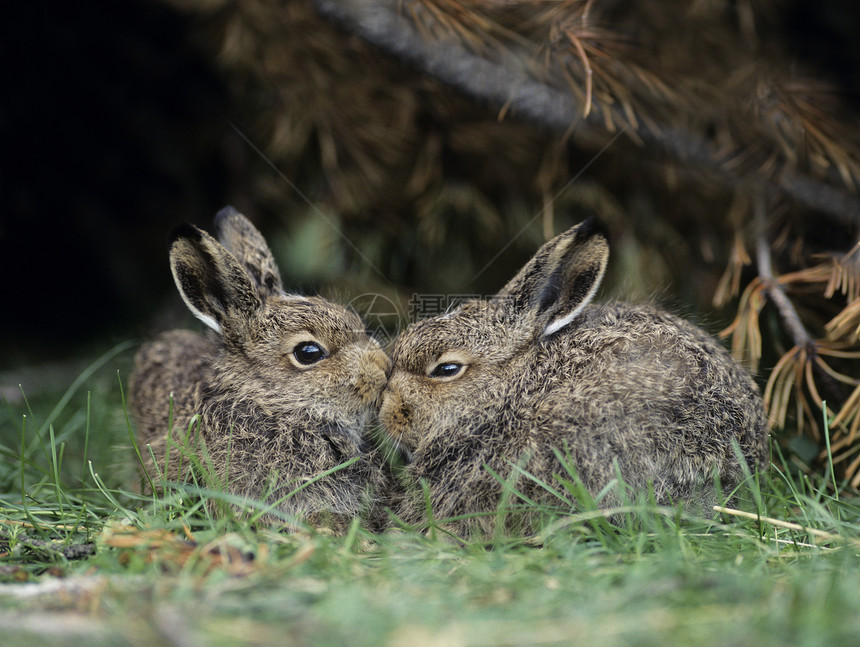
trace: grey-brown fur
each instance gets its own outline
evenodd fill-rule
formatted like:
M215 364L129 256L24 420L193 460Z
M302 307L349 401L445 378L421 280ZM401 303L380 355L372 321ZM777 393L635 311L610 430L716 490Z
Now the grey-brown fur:
M363 436L385 384L389 361L355 314L325 299L285 294L270 250L257 230L239 213L229 208L216 215L215 228L223 244L194 226L179 228L170 246L170 264L179 292L193 313L212 329L209 337L182 330L166 332L140 349L131 378L129 400L147 470L156 483L158 473L173 481L199 477L177 447L187 435L194 439L199 424L199 444L191 443L193 455L213 466L214 472L232 494L275 502L318 475L353 458L357 461L301 490L277 506L278 511L289 517L342 526L367 508L373 489L381 480L381 459ZM326 354L317 361L308 343L317 344ZM296 353L300 347L306 352L301 357L315 360L305 365ZM168 428L174 445L168 453ZM264 521L279 522L275 514Z
M652 485L658 503L685 502L699 507L713 504L716 476L727 494L742 480L743 470L732 447L736 441L750 469L767 461L767 428L759 393L751 377L734 363L724 348L698 328L657 308L621 304L587 305L604 272L609 245L590 220L546 243L493 300L467 302L454 312L413 324L397 339L392 354L393 369L383 399L379 420L411 457L406 473L416 481L425 478L436 519L497 510L503 488L484 466L507 479L514 463L559 490L558 476L570 479L552 450L567 452L585 487L595 496L620 473L626 483L641 491ZM406 522L421 523L426 515L423 496L417 488L403 496L395 510ZM534 481L519 476L515 487L535 502L559 502ZM453 522L447 526L460 535L491 530L495 520L484 518ZM611 496L601 500L605 507L619 502Z

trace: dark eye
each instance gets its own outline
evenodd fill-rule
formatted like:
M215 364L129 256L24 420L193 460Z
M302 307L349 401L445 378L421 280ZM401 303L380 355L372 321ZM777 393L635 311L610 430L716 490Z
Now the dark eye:
M464 365L454 362L448 362L437 365L431 372L429 377L452 377L457 375L462 369Z
M307 365L313 364L327 357L325 350L318 344L314 342L301 342L293 349L293 355L300 364Z

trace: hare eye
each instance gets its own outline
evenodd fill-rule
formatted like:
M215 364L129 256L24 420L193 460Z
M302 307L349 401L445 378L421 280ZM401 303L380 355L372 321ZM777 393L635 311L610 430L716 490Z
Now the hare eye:
M314 342L301 342L293 349L293 355L298 362L303 365L311 365L327 357L325 350L318 344Z
M435 378L449 378L457 375L463 370L463 365L455 362L446 362L438 365L430 372L429 376Z

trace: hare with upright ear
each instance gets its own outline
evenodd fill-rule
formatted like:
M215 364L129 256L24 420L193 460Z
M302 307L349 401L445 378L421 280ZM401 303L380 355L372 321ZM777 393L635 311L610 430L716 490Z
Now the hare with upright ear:
M469 301L447 314L413 323L396 341L392 353L393 368L381 403L380 422L408 455L407 475L424 482L435 519L469 516L447 524L452 533L488 532L496 521L487 515L498 508L504 487L500 481L511 478L517 490L531 502L558 502L541 483L563 491L559 478L573 480L564 463L573 468L590 495L597 496L620 475L625 483L639 490L652 489L658 503L684 502L708 507L716 496L716 482L729 494L742 480L745 468L765 464L768 432L760 396L752 379L713 338L689 323L653 307L618 304L589 305L603 275L608 257L608 242L591 219L548 241L494 299ZM417 486L394 509L405 522L422 523L426 508L424 494ZM619 503L612 493L599 500L603 507Z
M138 352L130 384L130 406L137 425L137 438L149 473L171 480L204 479L194 466L210 471L232 494L269 502L276 511L263 519L271 523L294 518L340 526L362 512L381 477L382 462L363 436L385 384L389 361L379 345L367 335L360 319L346 308L318 297L286 294L272 255L261 234L239 213L228 207L217 214L214 225L220 241L188 224L175 231L170 248L170 265L177 288L190 311L215 332L209 338L187 331L169 331L147 344Z

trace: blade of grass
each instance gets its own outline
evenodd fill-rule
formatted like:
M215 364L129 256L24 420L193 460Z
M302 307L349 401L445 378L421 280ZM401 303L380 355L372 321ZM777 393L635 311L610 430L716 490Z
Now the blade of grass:
M83 487L86 481L89 445L91 426L92 404L92 392L88 390L87 394L86 417L83 453L81 481L81 486Z
M62 453L62 446L60 453L60 459L58 456L56 442L53 425L49 426L49 435L51 458L51 465L54 490L56 493L56 501L62 515L64 508L63 508L65 497L65 493L61 481L60 472L60 468Z
M263 510L252 518L255 521L265 514L274 511L282 504L303 490L309 487L315 483L357 462L362 457L356 456L336 466L324 471L309 479L288 493L271 504L267 504L268 508Z
M97 488L108 502L113 506L115 510L121 512L130 519L136 518L135 514L120 503L113 495L103 482L96 472L95 472L91 461L88 461L89 471Z
M838 498L840 489L836 481L836 477L833 462L828 414L826 402L822 401L823 432L824 434L827 460L829 476L832 482L834 495Z
M122 410L129 438L134 452L140 466L144 477L148 482L151 492L155 493L155 488L147 470L146 470L129 415L128 408L121 376L119 371L117 371L117 379L119 387ZM86 467L86 448L84 456ZM171 401L171 409L172 407L172 399Z

